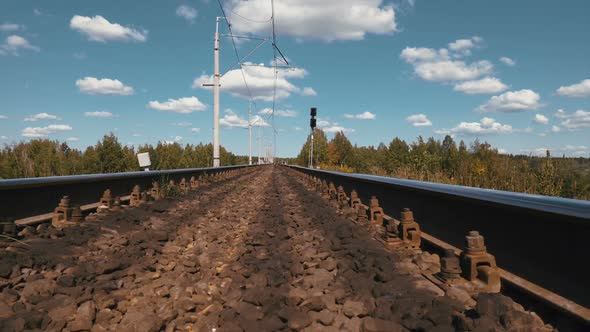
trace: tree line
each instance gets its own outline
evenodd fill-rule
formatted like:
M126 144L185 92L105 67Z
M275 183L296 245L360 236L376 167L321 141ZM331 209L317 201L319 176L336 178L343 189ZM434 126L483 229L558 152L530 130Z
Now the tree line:
M458 143L450 136L446 135L442 141L431 137L425 140L421 135L413 142L409 143L396 137L387 145L382 143L377 146L353 146L343 132L336 133L330 141L322 130L316 130L314 137L314 164L320 168L401 178L518 192L590 200L590 158L552 158L548 150L544 158L530 155L511 155L501 154L488 143L475 140L468 145L462 140ZM307 167L309 160L310 136L297 157L288 161Z
M91 174L136 171L141 170L135 154L143 152L149 152L151 161L150 169L156 170L188 168L210 167L213 163L212 158L213 148L212 144L182 145L175 143L160 142L155 146L147 144L136 148L122 145L113 133L105 136L93 146L89 146L83 151L72 148L65 142L43 139L36 139L11 145L5 145L0 151L0 179ZM222 165L234 165L247 163L247 157L236 156L221 146L220 155Z

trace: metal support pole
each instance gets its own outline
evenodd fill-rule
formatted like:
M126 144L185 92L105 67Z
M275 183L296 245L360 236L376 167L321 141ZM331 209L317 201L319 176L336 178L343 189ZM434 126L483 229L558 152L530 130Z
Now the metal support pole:
M219 119L220 99L219 92L220 84L219 61L219 50L220 46L219 39L219 21L222 17L217 17L216 22L216 27L214 49L214 117L214 122L213 129L214 133L213 144L213 167L220 167L220 152L219 129Z
M261 127L259 123L258 128L258 165L262 164L261 163L261 149L262 151L261 142Z
M249 165L252 165L252 114L251 103L249 103L249 110L248 108L249 116L249 121L248 119L249 127Z
M312 128L311 131L311 139L310 150L309 163L309 167L312 168L313 168L313 159L314 141L314 128Z

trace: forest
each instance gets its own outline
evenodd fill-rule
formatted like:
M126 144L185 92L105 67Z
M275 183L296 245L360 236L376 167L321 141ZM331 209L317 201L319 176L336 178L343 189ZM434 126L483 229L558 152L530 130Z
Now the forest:
M360 173L467 186L570 198L590 200L590 158L568 158L564 156L553 158L547 150L545 158L529 155L509 155L501 154L489 144L476 139L468 145L462 140L458 143L448 134L442 141L431 137L426 140L420 136L413 142L408 142L396 137L387 145L382 143L377 146L353 146L344 133L338 132L330 141L322 130L316 130L314 137L314 164L323 169ZM287 161L303 166L309 165L309 151L310 139L309 137L296 158Z
M149 152L152 165L149 169L156 170L187 168L208 167L212 165L213 144L183 145L176 143L170 144L163 142L158 143L155 147L151 145L143 145L136 149L121 144L113 133L105 136L93 146L89 146L83 151L71 148L67 143L43 139L35 139L28 142L22 142L12 145L5 145L0 151L0 179L91 174L136 171L140 170L136 154L143 152ZM247 163L247 157L238 157L221 146L220 155L222 165L234 165Z
M314 138L314 164L323 169L327 169L468 186L579 199L590 200L590 158L551 157L548 151L545 157L526 155L509 155L501 154L489 144L478 140L468 143L461 141L457 142L448 135L442 140L417 138L415 142L408 142L396 137L387 146L384 142L376 146L356 146L351 143L344 133L337 133L329 141L324 131L317 129ZM37 139L4 146L0 151L0 179L122 172L140 170L136 154L149 151L153 170L205 167L212 165L212 144L197 145L159 142L156 146L146 144L135 148L121 144L115 135L111 133L83 151L69 147L67 143L44 139ZM238 156L220 147L221 165L247 164L247 156ZM310 137L308 137L298 156L280 160L304 166L308 166Z

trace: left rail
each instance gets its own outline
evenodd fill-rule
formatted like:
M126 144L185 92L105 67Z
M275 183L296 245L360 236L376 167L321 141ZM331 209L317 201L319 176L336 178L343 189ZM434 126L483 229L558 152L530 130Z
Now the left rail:
M110 189L113 196L119 196L123 197L129 195L135 185L139 185L143 190L152 187L152 182L156 181L162 183L173 179L177 184L183 177L187 180L192 176L211 175L230 170L251 167L247 165L232 166L211 168L196 168L139 172L133 172L47 177L0 180L0 221L12 221L44 214L53 211L63 196L69 196L72 204L82 206L91 205L99 200L104 190Z

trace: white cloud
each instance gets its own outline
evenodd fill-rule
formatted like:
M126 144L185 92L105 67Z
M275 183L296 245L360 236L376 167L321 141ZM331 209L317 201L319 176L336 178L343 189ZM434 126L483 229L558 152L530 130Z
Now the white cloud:
M512 126L503 124L497 122L492 118L484 117L478 122L461 122L455 127L450 130L450 132L456 134L461 135L476 136L483 135L506 134L512 133L514 131Z
M275 75L273 67L256 66L251 63L245 63L243 70L248 85L247 89L240 69L231 70L221 77L220 82L220 91L225 92L229 92L232 96L249 99L248 87L254 100L272 101L275 84ZM290 82L288 79L303 78L308 74L304 69L296 68L291 69L278 69L276 85L276 99L279 100L289 97L292 93L302 93L301 89ZM213 77L204 74L194 80L192 88L202 88L210 91L213 87L203 87L202 84L206 83L210 84L213 83Z
M590 128L590 111L578 110L570 114L561 109L554 114L555 117L562 119L561 125L569 130L576 130L586 128Z
M445 48L438 51L434 49L430 48L418 47L407 47L401 52L400 56L403 60L409 63L424 62L428 61L441 60L448 60L448 52Z
M189 114L196 111L203 111L207 109L207 106L197 99L199 98L192 96L194 97L187 97L176 99L169 99L165 102L151 101L148 103L148 107L159 111L163 111L179 113L184 114Z
M552 132L557 133L561 131L561 128L559 126L553 125L551 129Z
M108 95L130 95L134 94L134 89L130 86L125 85L120 81L106 78L102 79L98 79L93 77L85 77L85 78L77 80L75 84L79 88L80 92L93 95L97 94Z
M516 63L513 59L506 57L501 57L499 60L503 63L509 66L515 66L516 64Z
M200 132L200 128L191 128L191 133L198 133Z
M414 66L414 72L421 78L428 81L454 81L473 80L482 76L491 74L493 66L489 61L485 60L469 63L451 59L470 55L472 49L478 46L484 40L480 37L475 36L470 39L460 39L453 42L449 43L449 49L443 48L437 50L432 48L416 47L407 47L401 52L400 57L405 61Z
M57 120L58 118L57 116L43 112L44 113L40 113L36 114L24 119L24 121L29 122L34 122L40 120Z
M6 38L4 43L0 45L0 55L11 55L18 56L20 50L31 50L36 52L40 52L40 48L31 44L28 40L20 36L16 35L11 35Z
M33 12L35 16L41 16L45 14L40 10L36 8L35 9L34 7Z
M432 122L429 120L425 114L413 114L415 115L411 115L406 118L406 121L412 124L413 126L418 127L428 126L432 126Z
M69 27L87 36L90 41L104 42L111 41L133 41L146 42L148 32L145 30L138 30L130 27L126 27L116 23L112 23L103 17L99 15L92 17L88 17L76 15L72 17Z
M1 24L0 25L0 31L5 32L18 31L16 30L24 29L24 26L17 24L6 22Z
M306 96L317 96L317 94L315 90L313 88L309 87L304 87L302 91L301 90L301 95Z
M77 137L69 137L65 140L67 141L74 142L79 141L79 138Z
M363 1L353 0L284 0L275 2L275 11L277 15L276 21L277 31L282 34L288 35L300 40L307 39L317 39L325 41L346 40L362 40L367 33L376 34L388 34L396 31L395 11L392 5L382 5L383 0L367 0ZM230 14L232 25L236 33L247 33L268 34L269 24L262 24L241 18L243 17L265 22L271 15L271 7L268 0L252 0L246 1L230 0Z
M317 122L317 126L325 132L328 133L336 133L340 132L349 133L355 132L355 129L342 127L337 123L332 123L326 120L318 119Z
M497 96L493 96L485 103L476 108L475 111L483 113L496 112L496 111L505 112L517 112L531 110L539 108L541 106L540 101L540 96L534 91L527 89L515 91L509 91Z
M225 115L220 120L220 126L228 128L248 128L248 120L241 117L230 109L225 111ZM261 117L255 114L252 118L252 125L256 127L269 127L270 125Z
M358 114L344 114L344 117L350 119L370 120L374 120L376 118L376 114L366 111L365 112Z
M541 114L535 114L534 120L536 123L543 124L547 124L549 123L549 119L545 116Z
M456 52L455 56L466 56L471 55L471 49L479 45L483 40L481 37L475 36L469 39L459 39L455 41L448 44L448 48L452 51Z
M284 117L296 117L298 113L296 111L290 110L275 110L274 113L275 116ZM257 113L263 115L268 115L272 114L272 109L270 108L266 108L262 110Z
M46 137L49 135L57 133L57 132L70 131L72 130L72 127L68 125L50 125L45 127L27 127L23 129L21 135L24 137L37 138L41 138Z
M561 147L557 148L542 147L530 149L522 149L521 151L535 155L540 157L544 157L546 155L546 151L549 150L552 156L556 156L561 157L562 154L568 156L575 157L588 156L590 153L590 149L588 146L580 145L566 145Z
M87 117L106 118L110 118L114 116L113 113L106 111L94 111L92 112L86 112L83 114Z
M457 84L454 86L454 90L462 92L468 94L483 94L498 93L505 90L509 87L498 79L491 77L487 77L479 80L468 81Z
M0 115L0 119L7 119L8 117L4 115Z
M586 97L590 97L590 79L585 79L579 83L568 86L563 86L557 89L556 93L561 96L572 97L579 97L577 98Z
M194 24L194 21L198 14L198 12L195 8L185 5L180 5L176 10L176 15L183 18L189 22Z
M191 122L183 121L182 122L178 122L173 124L173 125L183 127L188 127L192 125L192 123Z
M296 131L301 131L304 129L301 127L295 126L297 127L292 128Z
M447 81L468 80L472 80L484 75L487 75L491 73L493 66L489 61L485 60L467 64L463 61L456 61L445 60L441 61L420 63L415 66L415 73L424 80L431 81Z

